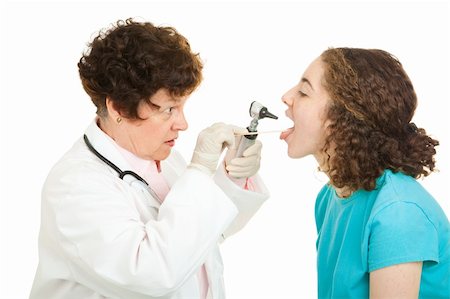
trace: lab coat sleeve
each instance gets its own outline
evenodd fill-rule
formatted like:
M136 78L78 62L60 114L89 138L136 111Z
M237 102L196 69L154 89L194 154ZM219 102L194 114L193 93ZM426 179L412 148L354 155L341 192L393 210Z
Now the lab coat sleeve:
M144 223L125 194L129 191L122 181L107 176L91 165L73 165L74 171L68 172L64 170L54 172L43 195L55 220L55 234L74 276L83 284L108 297L133 299L163 296L176 292L190 276L195 274L211 250L217 243L222 233L230 224L237 214L237 210L235 206L210 177L194 169L187 169L172 187L160 209L157 218Z
M222 235L222 239L229 237L243 228L259 209L262 205L269 197L269 192L260 176L257 174L251 178L254 186L255 186L255 190L247 190L240 187L229 178L222 162L220 164L214 176L214 180L216 183L223 191L234 203L238 209L239 213L232 223Z

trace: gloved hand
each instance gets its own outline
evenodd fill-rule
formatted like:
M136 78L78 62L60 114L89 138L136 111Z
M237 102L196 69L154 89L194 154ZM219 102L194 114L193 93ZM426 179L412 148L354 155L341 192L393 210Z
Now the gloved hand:
M252 176L256 174L260 167L260 163L261 155L262 144L259 140L255 140L255 144L254 144L245 150L242 157L235 157L238 147L243 136L236 136L235 139L234 145L230 146L225 157L225 167L229 175L235 178L247 178ZM240 132L243 130L247 132L245 129L235 127L234 130Z
M202 131L198 136L196 146L189 167L196 168L210 175L214 174L217 167L220 156L225 147L230 146L234 146L234 135L233 126L227 125L223 123L216 123Z

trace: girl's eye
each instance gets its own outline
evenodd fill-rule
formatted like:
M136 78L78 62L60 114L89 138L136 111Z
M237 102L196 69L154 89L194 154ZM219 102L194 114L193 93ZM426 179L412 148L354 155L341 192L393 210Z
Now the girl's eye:
M301 97L307 96L308 95L303 92L299 90L299 93Z

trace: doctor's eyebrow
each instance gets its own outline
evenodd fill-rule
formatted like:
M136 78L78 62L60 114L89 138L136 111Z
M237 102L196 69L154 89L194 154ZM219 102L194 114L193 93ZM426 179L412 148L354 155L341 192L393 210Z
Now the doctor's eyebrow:
M302 77L301 80L301 82L303 82L309 85L312 90L314 91L314 89L312 85L308 79L304 77Z
M157 104L150 100L148 100L148 103L155 107L159 109L160 108L164 105L166 104L170 106L173 105L175 105L180 102L180 100L173 97L170 98L162 104Z

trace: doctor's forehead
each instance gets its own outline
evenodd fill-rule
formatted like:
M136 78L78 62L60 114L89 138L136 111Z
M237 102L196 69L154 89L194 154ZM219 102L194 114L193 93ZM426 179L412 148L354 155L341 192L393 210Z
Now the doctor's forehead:
M161 88L154 95L150 97L149 101L155 104L177 104L181 102L183 102L189 97L187 96L176 96L171 93L166 89Z

